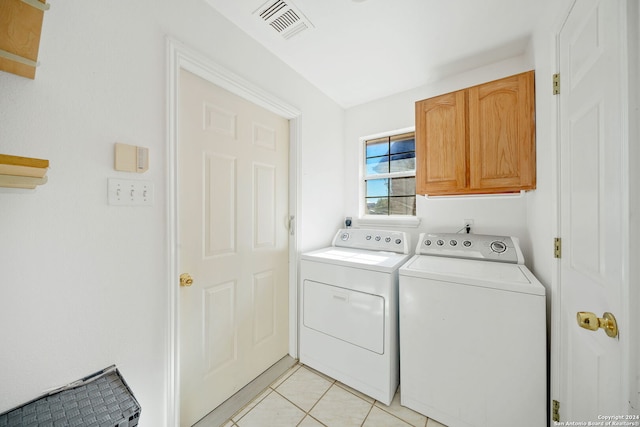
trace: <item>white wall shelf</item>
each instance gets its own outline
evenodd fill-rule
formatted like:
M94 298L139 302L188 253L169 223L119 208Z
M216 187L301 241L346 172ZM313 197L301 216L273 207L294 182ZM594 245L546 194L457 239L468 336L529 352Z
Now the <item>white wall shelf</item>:
M45 184L47 181L46 173L49 166L49 160L23 157L0 154L0 187L13 188L34 189L39 185Z

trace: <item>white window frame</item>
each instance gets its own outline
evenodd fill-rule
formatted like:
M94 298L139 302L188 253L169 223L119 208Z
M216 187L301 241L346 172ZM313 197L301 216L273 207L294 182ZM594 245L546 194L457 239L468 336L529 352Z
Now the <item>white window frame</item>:
M366 179L371 178L379 179L390 178L415 177L415 172L402 172L378 174L374 176L366 175L366 141L374 139L387 137L416 131L414 126L386 132L359 137L359 212L358 225L363 226L418 227L420 223L420 219L418 216L418 197L416 194L416 215L371 215L367 214L366 201Z

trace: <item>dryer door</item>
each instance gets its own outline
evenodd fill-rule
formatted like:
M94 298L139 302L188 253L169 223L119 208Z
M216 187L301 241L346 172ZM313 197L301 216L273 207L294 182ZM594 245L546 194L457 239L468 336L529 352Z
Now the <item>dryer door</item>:
M303 322L304 326L379 354L384 354L384 328L385 302L383 297L309 280L304 280Z

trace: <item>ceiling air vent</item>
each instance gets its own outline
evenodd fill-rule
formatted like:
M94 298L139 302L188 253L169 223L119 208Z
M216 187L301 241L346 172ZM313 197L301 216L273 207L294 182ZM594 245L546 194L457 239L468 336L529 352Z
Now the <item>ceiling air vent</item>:
M309 20L289 1L275 0L270 0L253 13L260 18L284 38L288 39L313 26Z

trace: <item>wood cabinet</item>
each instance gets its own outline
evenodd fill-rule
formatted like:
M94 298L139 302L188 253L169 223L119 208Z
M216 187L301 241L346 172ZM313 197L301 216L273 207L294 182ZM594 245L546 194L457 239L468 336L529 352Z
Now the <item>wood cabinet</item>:
M520 74L421 101L416 102L416 194L441 195L499 193L534 189L536 184L535 149L535 114L534 71Z

